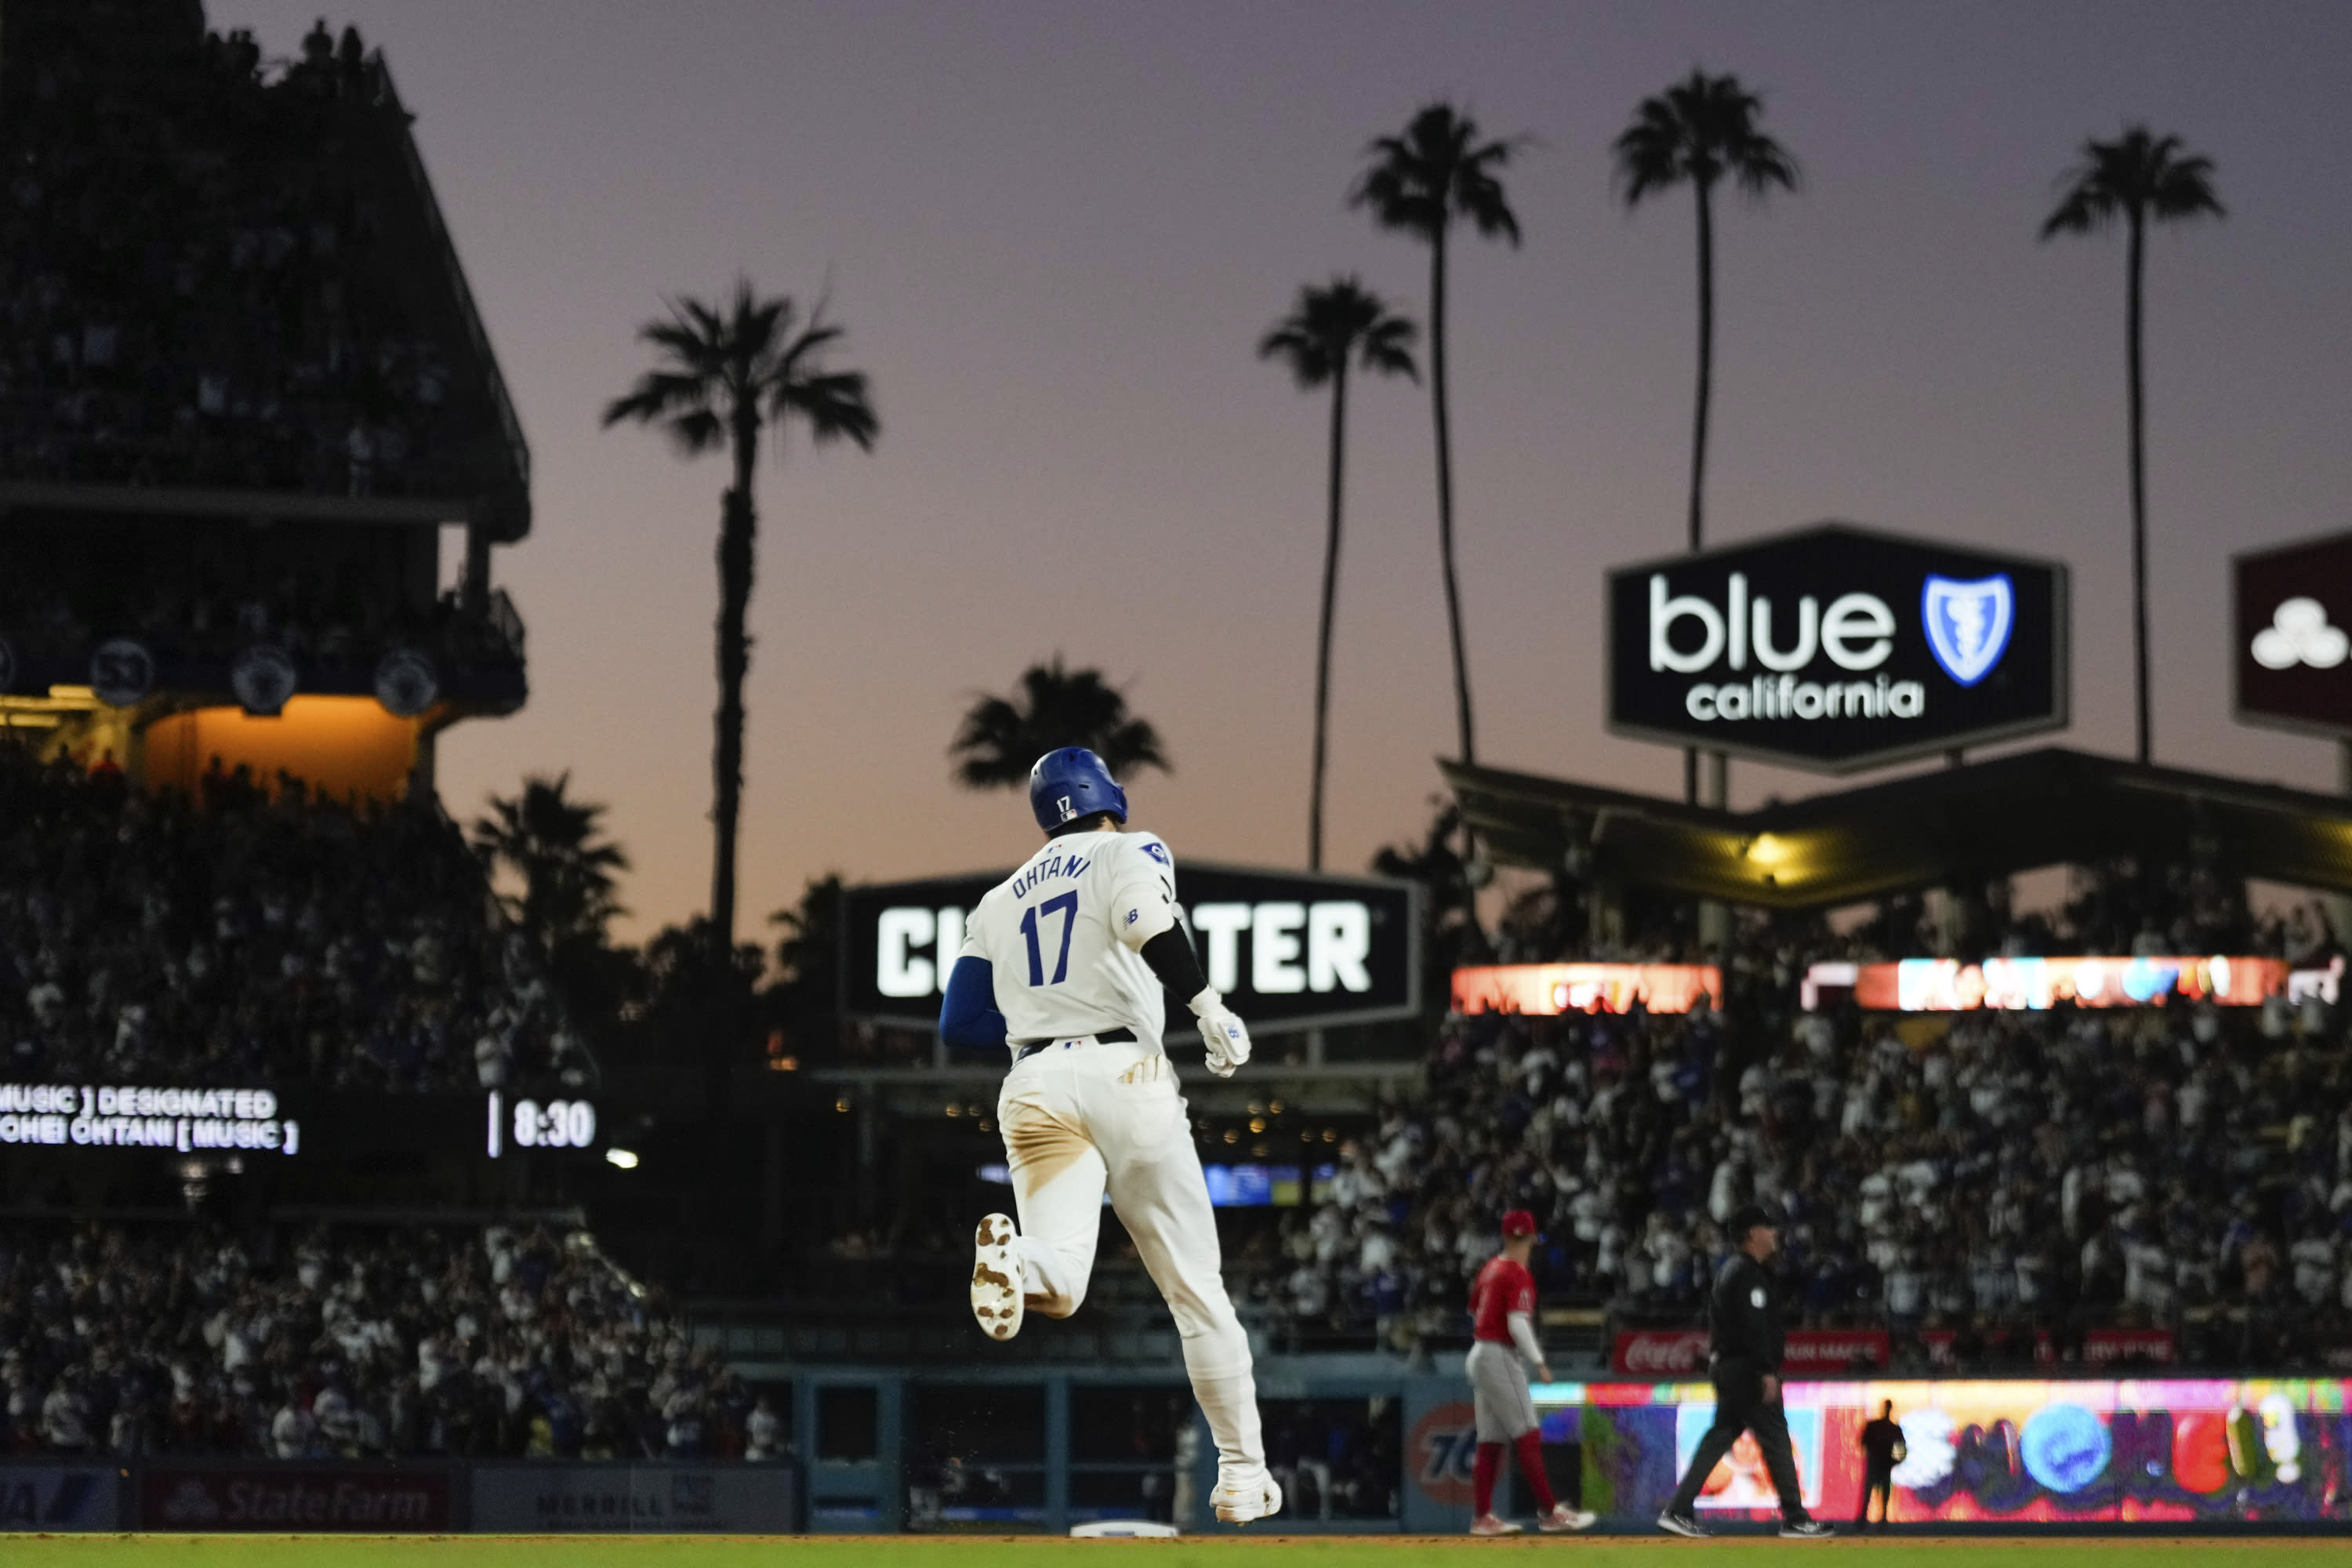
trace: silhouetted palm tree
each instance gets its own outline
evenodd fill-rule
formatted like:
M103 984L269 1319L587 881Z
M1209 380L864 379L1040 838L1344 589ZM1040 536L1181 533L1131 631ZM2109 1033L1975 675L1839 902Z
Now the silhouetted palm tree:
M1410 347L1417 331L1412 321L1390 312L1381 298L1364 289L1358 279L1345 276L1321 288L1303 287L1292 311L1258 343L1260 357L1283 360L1300 386L1310 390L1328 384L1332 390L1328 489L1328 525L1318 627L1309 830L1309 868L1321 869L1330 656L1341 530L1348 370L1352 359L1369 374L1419 377Z
M2179 136L2153 136L2145 126L2134 125L2116 142L2086 141L2083 163L2061 177L2061 202L2042 225L2041 237L2097 232L2121 217L2127 230L2127 372L2137 761L2146 764L2152 755L2147 616L2142 346L2142 310L2145 233L2149 223L2225 214L2212 185L2213 163L2204 156L2187 153Z
M1705 475L1710 409L1714 306L1713 190L1726 176L1759 198L1776 185L1793 190L1800 177L1794 161L1780 144L1755 126L1762 103L1732 75L1712 76L1695 68L1689 77L1641 102L1633 123L1613 142L1617 186L1628 207L1687 183L1696 195L1698 288L1698 363L1688 504L1688 547L1695 552L1702 547ZM1698 793L1696 750L1685 750L1685 798L1696 803Z
M815 445L845 438L869 450L879 430L863 373L827 370L823 362L842 331L823 321L821 307L803 321L790 297L759 298L747 279L738 280L730 301L718 307L689 298L670 302L670 318L645 324L638 336L656 349L656 364L603 412L605 427L624 420L663 426L684 453L696 456L724 445L732 459L733 481L724 497L718 554L720 598L716 637L719 697L714 722L714 868L708 933L723 950L732 948L744 715L742 691L751 650L745 626L754 576L757 519L752 487L761 432L776 426L780 453L783 430L794 420L803 425Z
M575 945L604 946L609 920L626 911L618 900L615 874L630 868L625 851L603 837L605 805L568 796L569 773L553 777L529 776L519 796L490 798L488 814L474 822L470 833L475 852L494 869L508 869L521 882L521 894L500 899L514 922L550 953Z
M968 710L950 751L958 782L972 789L1025 786L1033 764L1046 752L1066 746L1084 746L1097 752L1115 776L1125 779L1136 769L1150 767L1171 771L1159 733L1148 721L1130 715L1123 693L1104 681L1098 669L1066 670L1058 653L1049 664L1033 665L1021 676L1021 692L1014 698L982 696Z
M1455 562L1446 362L1446 259L1448 234L1457 217L1466 221L1482 236L1519 243L1520 230L1497 174L1521 144L1520 138L1482 142L1476 122L1442 101L1419 110L1400 136L1380 137L1366 151L1372 162L1349 195L1349 205L1370 209L1378 226L1421 238L1431 247L1429 345L1436 451L1442 563L1454 666L1461 761L1475 763L1475 730Z

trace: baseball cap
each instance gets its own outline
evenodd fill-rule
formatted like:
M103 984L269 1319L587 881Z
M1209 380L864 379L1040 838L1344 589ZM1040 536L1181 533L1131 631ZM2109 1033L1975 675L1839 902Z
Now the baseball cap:
M1785 1217L1776 1205L1748 1204L1734 1211L1727 1223L1727 1233L1734 1239L1745 1237L1750 1230L1759 1226L1778 1227L1785 1223Z
M1537 1235L1538 1229L1536 1219L1529 1210L1521 1208L1508 1211L1502 1215L1500 1225L1501 1234L1507 1240Z

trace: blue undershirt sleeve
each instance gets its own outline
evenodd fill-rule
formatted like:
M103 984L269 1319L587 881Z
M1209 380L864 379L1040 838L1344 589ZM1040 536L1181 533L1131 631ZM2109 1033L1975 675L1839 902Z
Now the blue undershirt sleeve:
M939 1026L941 1038L952 1049L1005 1048L1008 1037L1006 1021L994 1004L992 964L986 960L967 954L957 959L945 992Z

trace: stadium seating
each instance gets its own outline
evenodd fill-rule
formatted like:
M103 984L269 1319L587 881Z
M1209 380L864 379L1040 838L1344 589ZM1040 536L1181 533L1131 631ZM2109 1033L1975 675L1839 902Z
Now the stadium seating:
M295 780L279 780L274 795L241 773L209 773L197 798L128 790L118 769L84 775L67 761L38 764L20 747L0 745L0 1047L11 1081L314 1084L353 1091L585 1085L595 1067L530 943L500 922L482 868L434 803L376 811L314 798Z
M1801 1013L1796 993L1807 955L1785 944L1752 942L1734 957L1728 1007L1681 1016L1477 1017L1448 1020L1427 1058L1425 1092L1385 1107L1376 1128L1344 1145L1326 1196L1286 1217L1278 1264L1260 1275L1255 1296L1268 1323L1297 1344L1373 1335L1399 1349L1462 1336L1465 1282L1496 1248L1496 1215L1526 1205L1547 1223L1538 1266L1547 1304L1605 1307L1618 1327L1699 1321L1705 1286L1726 1252L1720 1221L1751 1197L1780 1203L1790 1215L1781 1276L1806 1325L1891 1329L1897 1361L2015 1365L2104 1323L2175 1329L2183 1359L2210 1364L2317 1365L2352 1343L2352 1084L2336 1010L2315 1000L2231 1014L2201 1004L2141 1011L1969 1014L1942 1034L1852 1011ZM2309 953L2325 925L2301 915L2262 939ZM2126 934L2153 922L2113 908L2106 917Z
M20 8L0 118L10 169L0 196L0 306L11 327L0 360L0 468L11 479L299 491L341 496L467 493L452 383L463 355L428 329L403 283L396 203L371 185L391 164L369 154L383 116L398 133L405 123L355 31L313 34L299 61L268 71L249 36L203 36L153 12L110 18L104 5Z
M781 1452L776 1414L709 1353L694 1348L663 1300L612 1265L586 1235L491 1227L471 1235L421 1229L230 1229L184 1223L13 1225L0 1229L0 1375L7 1404L8 1447L20 1453L234 1455L296 1459L421 1455L572 1457L595 1458L777 1458Z

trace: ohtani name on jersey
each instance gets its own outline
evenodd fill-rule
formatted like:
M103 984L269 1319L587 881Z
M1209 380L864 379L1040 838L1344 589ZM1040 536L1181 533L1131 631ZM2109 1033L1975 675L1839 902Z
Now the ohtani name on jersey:
M1045 880L1056 878L1077 878L1092 864L1087 858L1076 855L1057 856L1029 868L1009 884L1009 893L1015 899L1021 899L1042 885Z

